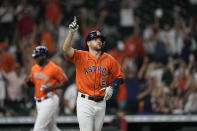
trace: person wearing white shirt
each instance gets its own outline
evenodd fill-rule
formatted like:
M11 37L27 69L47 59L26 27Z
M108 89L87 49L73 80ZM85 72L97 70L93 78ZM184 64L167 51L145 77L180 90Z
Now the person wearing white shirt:
M77 94L77 90L76 83L72 83L74 84L69 85L64 93L64 113L67 115L71 115L75 112L74 111L76 104Z

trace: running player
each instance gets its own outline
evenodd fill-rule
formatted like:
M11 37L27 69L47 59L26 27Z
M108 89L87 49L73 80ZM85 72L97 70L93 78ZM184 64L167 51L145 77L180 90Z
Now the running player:
M59 131L59 130L56 125L55 118L56 111L58 107L59 103L59 99L57 95L56 94L56 89L59 89L64 87L67 82L67 77L64 73L62 69L50 60L48 58L48 49L44 46L37 46L34 50L32 57L36 60L36 64L32 67L29 78L28 85L32 85L32 83L35 87L35 97L37 112L37 117L34 126L34 131Z
M77 101L77 118L79 123L80 131L101 131L103 124L105 114L106 104L106 100L110 99L113 93L113 89L118 87L123 81L123 73L121 72L121 68L119 64L113 57L108 54L103 52L102 50L105 43L104 38L99 31L94 31L90 32L86 38L86 43L89 51L85 51L74 49L72 47L72 39L74 34L78 29L77 20L75 16L73 22L69 26L69 33L63 45L63 50L65 51L67 59L74 63L76 68L76 80L78 91L79 91Z

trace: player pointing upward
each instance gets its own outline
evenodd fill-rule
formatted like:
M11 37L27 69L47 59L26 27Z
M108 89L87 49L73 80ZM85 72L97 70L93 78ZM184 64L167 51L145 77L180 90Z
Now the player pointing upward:
M105 43L104 38L99 31L94 31L90 32L86 38L86 43L88 47L89 51L85 51L74 49L72 47L72 39L74 34L78 29L77 20L75 16L73 22L69 26L69 33L63 45L63 50L65 51L67 59L74 63L76 68L76 80L78 91L79 91L77 101L77 116L79 123L80 131L101 131L105 114L106 102L111 97L113 92L113 88L117 88L123 81L123 75L121 71L119 63L111 56L103 52L102 49Z

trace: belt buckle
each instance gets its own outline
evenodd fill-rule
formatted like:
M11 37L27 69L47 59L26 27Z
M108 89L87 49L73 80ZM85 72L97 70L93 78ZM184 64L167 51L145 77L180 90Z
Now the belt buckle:
M44 100L48 99L50 97L46 96L48 97L44 97L36 100L38 102L42 102Z
M81 94L82 99L83 98L87 98L89 100L96 101L94 102L99 102L103 100L103 97L99 96L94 96L96 97L90 96L87 97L83 94Z
M97 96L96 97L92 97L92 100L96 102L99 102L103 100L103 97Z
M35 101L40 102L43 100L39 99Z
M36 99L37 102L42 102L42 99Z

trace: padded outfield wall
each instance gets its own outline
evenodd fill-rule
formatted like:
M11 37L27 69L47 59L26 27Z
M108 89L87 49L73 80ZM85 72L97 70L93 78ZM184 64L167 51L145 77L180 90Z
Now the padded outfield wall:
M145 116L133 115L127 115L125 117L128 123L128 131L197 131L197 115L149 115ZM0 131L28 131L32 130L35 119L34 117L1 117L0 120ZM58 127L63 131L79 131L78 124L76 116L59 116L61 117L57 117L57 119ZM107 115L105 118L104 123L104 127L102 131L117 131L119 130L115 127L110 126L111 121L112 121L115 116L111 115Z

